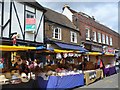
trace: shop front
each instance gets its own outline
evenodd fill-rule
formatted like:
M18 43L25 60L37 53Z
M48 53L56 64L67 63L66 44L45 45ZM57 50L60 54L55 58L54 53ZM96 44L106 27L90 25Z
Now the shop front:
M102 57L105 67L104 72L106 76L109 76L116 73L115 66L116 58L115 53L115 49L107 46L103 46L103 53Z

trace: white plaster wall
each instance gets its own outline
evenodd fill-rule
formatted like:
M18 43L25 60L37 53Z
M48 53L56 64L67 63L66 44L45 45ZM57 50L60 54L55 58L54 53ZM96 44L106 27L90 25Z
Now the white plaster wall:
M11 33L17 32L20 36L21 37L17 38L23 40L23 38L21 30L19 26L19 25L15 11L13 5L12 6L12 16L11 29ZM23 33L24 31L24 5L20 3L16 2L14 2L17 10L18 18L19 16L20 23L22 27ZM36 40L38 42L44 43L43 42L43 33L44 35L43 27L44 24L43 21L44 16L42 19L42 20L39 30ZM10 6L10 2L5 2L5 6L4 10L5 8L4 15L4 24L8 21L10 13L9 14ZM36 10L36 30L37 30L39 22L40 22L41 17L43 13L42 11L38 10ZM32 33L25 32L25 40L30 41L34 41L34 35L36 34ZM3 32L3 37L5 37L9 38L9 23ZM26 6L26 9L32 12L35 12L35 9L32 7Z
M9 2L5 2L4 5L4 20L3 22L4 26L9 19L10 13L9 14L10 10L10 3ZM5 29L4 29L3 33L3 37L9 37L9 23Z
M33 12L35 12L35 9L31 7L27 6L26 5L26 10Z
M13 7L12 8L12 18L11 29L11 33L18 32L16 33L20 35L19 39L23 39L22 33L20 28L19 25L15 11ZM22 29L23 32L24 30L24 5L20 3L15 2L15 4L17 11L20 22Z
M2 4L0 2L0 26L1 24L1 16L2 8ZM1 36L1 25L0 27L0 38Z
M43 12L36 10L36 16L37 20L36 18L36 23L37 29L41 18L42 17L42 21L39 29L38 34L36 38L37 43L38 42L41 42L42 44L43 40L44 35L43 37L44 33L44 29L43 31L44 27L43 29L44 25L44 21L43 23L44 16L43 18L42 16Z
M64 15L72 22L72 15L73 15L69 9L68 8L64 8L64 11L61 13Z

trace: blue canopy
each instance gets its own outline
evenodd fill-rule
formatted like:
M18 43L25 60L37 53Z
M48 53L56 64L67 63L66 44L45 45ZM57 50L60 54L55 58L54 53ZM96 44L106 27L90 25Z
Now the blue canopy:
M36 50L46 49L45 48L44 46L40 46L35 48L37 49Z
M79 50L81 52L87 52L89 50L86 50L86 49L82 47L77 45L73 45L61 43L55 42L55 44L64 49L75 50Z

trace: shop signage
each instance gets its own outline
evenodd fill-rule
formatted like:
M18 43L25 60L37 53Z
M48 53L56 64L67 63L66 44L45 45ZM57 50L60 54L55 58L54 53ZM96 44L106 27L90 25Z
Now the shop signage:
M91 51L97 51L102 52L102 46L98 46L92 45L91 49L93 50Z
M114 49L110 47L106 47L108 46L104 47L103 48L103 52L106 53L111 54L115 54L115 49Z
M36 22L36 19L34 18L26 18L26 22L25 31L35 31L36 27L36 24L35 26Z

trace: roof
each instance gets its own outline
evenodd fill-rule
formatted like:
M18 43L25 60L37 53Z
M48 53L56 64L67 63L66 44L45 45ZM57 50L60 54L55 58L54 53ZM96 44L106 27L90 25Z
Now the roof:
M19 2L25 4L29 6L34 7L37 9L45 12L46 11L44 7L39 4L36 0L29 0L29 3L28 0L14 0Z
M55 23L60 24L64 26L66 26L75 30L76 30L75 26L66 16L62 14L47 8L45 9L47 10L45 14L45 19L51 21ZM77 29L77 31L78 31L78 30Z
M106 26L98 22L92 17L91 17L85 13L81 12L78 12L72 9L68 6L66 6L73 14L77 13L81 15L86 18L90 18L88 19L94 21L93 24L94 22L95 27L102 27L103 29L104 30L108 33L113 33L119 35L120 35L120 34ZM63 9L64 9L64 8L63 7Z

